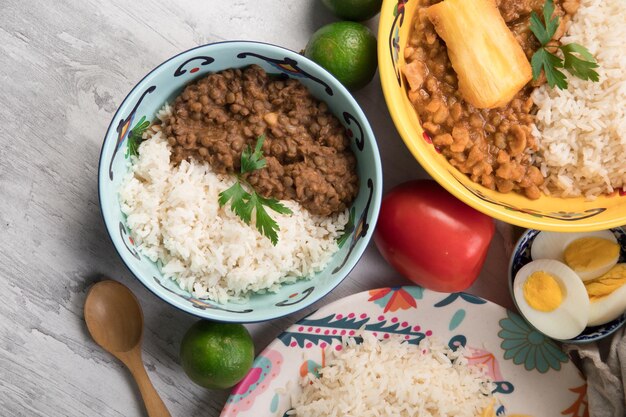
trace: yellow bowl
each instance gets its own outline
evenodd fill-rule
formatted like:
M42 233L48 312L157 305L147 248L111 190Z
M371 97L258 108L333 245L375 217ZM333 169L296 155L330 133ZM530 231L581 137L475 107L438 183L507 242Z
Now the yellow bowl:
M622 189L610 195L600 197L593 201L587 201L583 198L560 198L543 196L537 200L531 200L517 193L502 193L494 191L475 183L449 163L443 155L439 154L425 136L418 117L406 95L405 82L399 69L404 65L404 47L408 37L418 0L384 0L380 16L378 38L378 59L381 82L386 102L395 125L406 145L417 160L435 180L463 202L486 214L503 221L527 228L565 232L574 232L600 230L626 224L626 190Z

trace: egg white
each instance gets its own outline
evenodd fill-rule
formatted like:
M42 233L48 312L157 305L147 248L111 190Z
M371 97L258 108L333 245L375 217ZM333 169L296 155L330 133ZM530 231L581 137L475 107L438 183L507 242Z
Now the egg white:
M607 259L605 263L591 270L586 271L582 271L574 270L578 275L584 282L592 280L596 278L600 277L608 272L618 263L619 257L619 252L618 255L611 259Z
M566 265L556 260L542 259L527 264L519 270L515 277L513 288L514 297L519 310L526 320L538 330L551 338L564 340L572 338L580 334L587 326L590 302L584 284L576 273ZM542 271L550 274L555 277L561 288L563 295L562 304L554 310L549 312L544 312L536 310L527 303L523 293L523 285L531 274L538 271Z
M575 240L586 237L593 237L605 239L617 244L617 240L614 234L607 229L602 231L569 233L547 232L540 232L535 238L531 247L531 256L533 260L550 259L557 260L564 263L564 253L566 248ZM610 270L618 261L619 255L614 259L610 259L604 264L598 267L588 271L575 271L583 281L591 280L601 276Z
M626 312L626 284L615 290L610 294L594 302L590 302L588 326L596 326L607 323L617 318Z

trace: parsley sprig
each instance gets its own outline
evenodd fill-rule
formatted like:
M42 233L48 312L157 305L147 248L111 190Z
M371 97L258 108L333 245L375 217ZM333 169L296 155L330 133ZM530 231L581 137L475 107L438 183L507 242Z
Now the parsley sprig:
M531 61L533 79L538 79L543 68L548 85L553 88L555 86L561 89L566 89L568 85L565 74L560 69L566 70L573 75L584 80L599 81L599 75L594 69L599 66L591 53L582 45L575 43L557 46L550 43L559 25L559 16L553 16L554 8L553 0L546 0L543 9L543 22L533 10L530 20L530 29L542 45L533 55ZM549 50L559 49L563 55L563 59Z
M354 206L349 213L349 217L348 221L344 227L341 235L337 239L338 248L342 248L344 244L348 241L352 233L355 229L355 211Z
M149 122L144 115L130 131L128 135L126 157L138 155L138 150L139 146L143 140L143 135L144 133L150 125L150 122Z
M224 206L230 201L231 210L247 224L249 225L252 219L253 210L255 213L255 226L260 233L270 239L271 243L275 246L278 241L277 231L281 229L275 220L271 218L265 207L282 214L292 214L291 210L285 206L279 201L273 198L266 198L258 194L246 180L243 175L261 169L266 166L266 161L263 157L262 150L262 146L265 139L265 135L258 136L254 151L248 145L241 154L241 169L237 176L237 181L229 188L221 192L218 200L220 207ZM247 191L248 188L251 192Z

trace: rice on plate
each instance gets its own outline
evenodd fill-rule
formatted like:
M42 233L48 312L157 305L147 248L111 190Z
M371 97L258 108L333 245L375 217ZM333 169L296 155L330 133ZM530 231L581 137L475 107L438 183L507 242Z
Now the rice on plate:
M328 364L319 370L319 377L309 373L301 379L302 393L292 398L293 410L287 413L299 417L357 416L362 417L394 416L401 417L460 417L495 416L494 407L497 399L492 395L495 385L481 367L468 365L463 346L454 350L432 338L425 338L418 345L403 343L402 337L394 337L381 341L371 334L363 332L361 344L354 338L346 338L343 344L344 348L331 359Z
M147 131L135 157L131 157L128 174L122 182L119 192L120 204L135 243L142 254L160 265L164 277L175 279L181 287L199 298L206 298L222 303L237 299L244 300L250 292L275 291L284 283L289 283L305 277L309 278L324 268L338 248L337 239L341 236L348 219L347 211L330 216L313 215L293 201L281 201L294 213L290 215L272 213L280 228L276 247L255 229L245 223L226 206L220 207L218 200L219 193L229 188L237 180L231 175L215 174L208 162L189 159L174 165L170 163L172 148L161 132L161 125L155 124ZM163 123L171 116L171 109L167 104L156 116Z

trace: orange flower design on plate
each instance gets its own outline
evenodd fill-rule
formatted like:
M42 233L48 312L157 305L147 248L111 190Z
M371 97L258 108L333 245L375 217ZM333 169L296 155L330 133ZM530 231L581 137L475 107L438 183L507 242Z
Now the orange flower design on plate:
M368 291L370 296L368 300L384 308L383 313L394 312L400 310L405 310L417 307L416 299L421 299L423 291L422 287L395 287L391 288L385 288L372 290Z
M578 387L572 388L568 390L578 395L574 403L567 409L562 411L561 414L565 416L578 417L589 417L589 413L587 397L587 383Z

